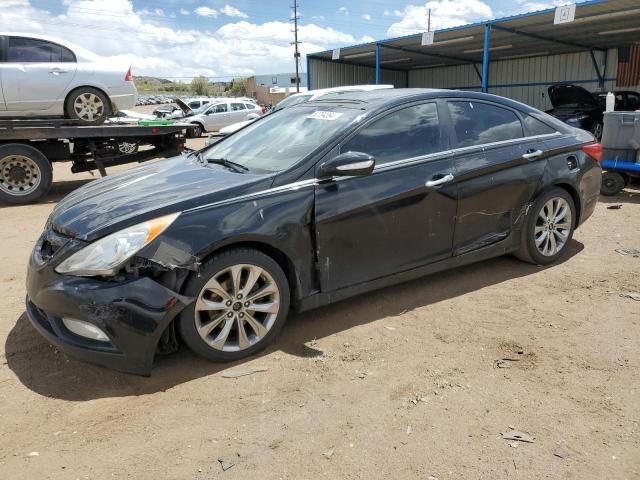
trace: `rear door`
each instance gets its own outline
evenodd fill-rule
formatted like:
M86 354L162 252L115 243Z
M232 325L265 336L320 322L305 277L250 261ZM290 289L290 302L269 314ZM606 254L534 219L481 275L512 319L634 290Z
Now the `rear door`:
M357 151L375 156L376 166L372 175L360 177L347 177L322 182L316 188L316 206L315 210L316 238L322 290L330 291L404 271L450 257L457 204L456 187L453 181L453 160L439 122L440 116L436 102L425 102L395 109L368 123L327 156L332 157L342 152ZM426 186L437 180L441 185Z
M546 165L547 149L545 142L546 135L530 135L523 124L523 116L518 112L502 105L481 101L452 99L447 102L451 123L451 141L454 148L459 201L453 245L454 256L463 254L505 239L513 230L513 226L524 219L530 201L539 185Z
M7 110L19 112L24 111L42 111L51 109L57 104L61 111L66 90L76 74L77 67L75 55L69 49L54 43L31 38L9 36L7 41L6 56L6 62L0 63L0 73L4 96Z
M246 107L244 103L238 102L230 102L230 112L231 110L230 117L231 123L245 121L248 114Z

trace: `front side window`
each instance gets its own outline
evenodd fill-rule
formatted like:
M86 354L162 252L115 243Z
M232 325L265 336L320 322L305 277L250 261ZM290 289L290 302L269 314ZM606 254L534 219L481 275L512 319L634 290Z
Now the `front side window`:
M240 103L232 103L231 105L231 109L232 111L236 111L245 110L246 108L244 104Z
M382 164L398 160L418 157L442 151L442 143L436 103L427 103L404 108L394 112L366 126L342 146L341 152L354 151L366 153L376 158L376 164Z
M72 62L76 62L75 55L71 51L64 47L50 42L36 39L17 37L10 37L7 54L7 61L19 63L49 63Z
M219 104L212 106L210 112L213 113L225 113L228 111L228 107L227 104Z
M510 110L490 104L472 101L449 101L448 105L457 139L457 147L465 147L503 141L520 138L524 136L522 125L516 114Z

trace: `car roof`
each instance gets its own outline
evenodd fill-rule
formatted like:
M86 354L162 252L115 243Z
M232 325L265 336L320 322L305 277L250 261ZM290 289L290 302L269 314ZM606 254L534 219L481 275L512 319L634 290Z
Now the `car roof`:
M537 112L537 110L525 104L509 99L495 95L477 92L457 90L417 88L396 88L367 91L358 91L348 92L338 98L334 97L327 99L320 98L299 105L339 105L347 107L355 107L369 111L409 102L414 101L442 98L456 98L478 100L485 100L501 104L525 112Z

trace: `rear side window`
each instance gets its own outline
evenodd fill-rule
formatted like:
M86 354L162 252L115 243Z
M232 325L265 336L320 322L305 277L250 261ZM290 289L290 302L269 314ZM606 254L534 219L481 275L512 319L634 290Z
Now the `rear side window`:
M77 57L68 49L59 45L41 40L18 37L10 37L7 52L7 61L19 63L50 63L75 62Z
M486 103L463 101L453 101L448 104L457 140L457 147L465 147L515 139L523 137L523 130L521 122L515 113L507 109Z
M524 124L527 131L527 135L530 136L542 135L555 133L557 131L555 129L547 125L541 121L529 115L524 115Z
M442 151L442 143L436 103L428 103L409 107L396 111L365 127L359 132L342 147L342 152L353 151L362 152L372 155L378 165L398 160L418 157Z
M231 110L234 111L245 110L246 108L244 104L240 103L232 103L231 106Z
M214 113L224 113L228 111L228 109L227 104L219 104L212 107L211 106L211 111Z

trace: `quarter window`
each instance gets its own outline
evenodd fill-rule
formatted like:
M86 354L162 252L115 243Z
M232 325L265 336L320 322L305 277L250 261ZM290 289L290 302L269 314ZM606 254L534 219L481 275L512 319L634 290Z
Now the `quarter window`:
M245 110L246 108L244 104L240 103L232 103L231 105L231 109L232 111L236 111Z
M465 147L515 139L523 137L523 130L521 122L515 113L507 109L493 105L479 102L459 101L453 101L448 103L457 140L457 147Z
M257 106L250 104L245 104L247 109L251 110L259 108Z
M72 62L76 61L75 55L68 49L59 45L41 40L28 38L16 37L10 37L8 46L7 59L8 62L22 63L49 63Z
M539 120L529 115L524 115L524 122L527 132L527 136L534 136L539 135L552 134L556 132L556 130Z
M418 157L442 151L442 143L436 103L427 103L404 108L388 115L364 128L359 132L342 147L342 152L353 151L363 152L373 156L378 164L382 164L398 160Z

